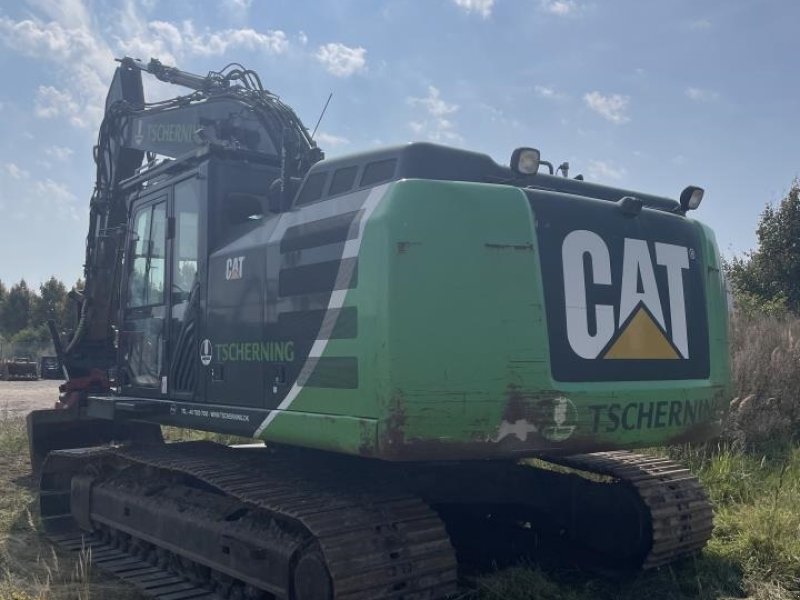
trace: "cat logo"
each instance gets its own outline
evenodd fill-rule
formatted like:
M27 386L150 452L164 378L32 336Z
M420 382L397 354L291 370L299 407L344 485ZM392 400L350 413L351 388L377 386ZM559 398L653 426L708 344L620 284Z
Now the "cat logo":
M225 276L226 280L238 280L242 278L243 274L243 263L246 257L242 256L237 257L228 258L226 262Z
M621 281L612 281L612 267L608 245L598 234L587 230L571 231L563 240L562 252L567 338L573 352L584 359L619 360L684 360L690 358L684 285L684 271L690 270L690 258L694 258L694 252L683 246L657 242L653 244L655 265L648 241L625 237L622 259ZM666 324L664 308L669 312L669 329ZM665 288L660 290L657 281L657 273Z

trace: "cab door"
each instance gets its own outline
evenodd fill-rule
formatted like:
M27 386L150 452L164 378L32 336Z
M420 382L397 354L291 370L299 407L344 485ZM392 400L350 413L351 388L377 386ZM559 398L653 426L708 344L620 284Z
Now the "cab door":
M120 350L122 354L123 382L127 393L158 398L166 393L165 363L167 330L166 326L168 302L168 265L167 246L169 193L163 192L139 200L134 204L126 265L126 283L124 297L124 317L120 340Z
M198 177L192 176L175 184L173 190L172 215L169 240L170 256L170 290L168 334L168 379L167 386L169 398L173 400L200 401L205 400L205 378L200 378L200 346L204 322L201 307L201 276L205 253L204 238L201 234L204 224L204 216L201 210L202 186Z

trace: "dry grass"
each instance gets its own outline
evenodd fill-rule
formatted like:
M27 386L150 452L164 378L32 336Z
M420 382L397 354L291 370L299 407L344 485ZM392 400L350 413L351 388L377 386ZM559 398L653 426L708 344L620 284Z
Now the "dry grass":
M780 317L768 316L758 316L751 318L734 317L732 325L731 354L737 397L732 403L727 435L740 446L757 449L788 437L800 441L800 319L785 315Z
M35 491L27 455L27 440L24 420L0 414L0 526L0 600L133 600L141 597L135 591L112 578L93 572L86 553L62 553L49 544L38 531L36 520Z

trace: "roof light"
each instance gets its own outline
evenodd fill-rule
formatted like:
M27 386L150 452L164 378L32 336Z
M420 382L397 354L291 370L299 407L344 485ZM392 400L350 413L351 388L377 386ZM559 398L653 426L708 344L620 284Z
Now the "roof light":
M522 147L514 150L511 157L510 166L515 173L522 175L535 175L538 171L540 160L540 152L538 149Z
M704 195L704 191L702 188L694 186L687 186L682 192L680 196L680 206L683 211L694 210L698 208L702 201Z

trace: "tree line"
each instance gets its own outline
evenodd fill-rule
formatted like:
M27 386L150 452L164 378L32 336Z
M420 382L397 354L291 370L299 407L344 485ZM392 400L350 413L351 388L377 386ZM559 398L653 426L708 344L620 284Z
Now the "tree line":
M778 316L788 313L800 316L800 179L795 179L785 197L774 205L768 204L762 212L757 229L758 247L754 250L734 258L726 264L726 271L733 290L737 309L744 314L758 313Z
M78 318L77 305L69 296L69 291L63 282L54 277L39 285L38 290L31 289L24 278L9 288L0 280L0 339L5 342L3 350L20 348L21 350L48 347L51 340L46 321L53 319L60 331L71 331L76 327ZM82 282L78 281L72 289L82 289Z

